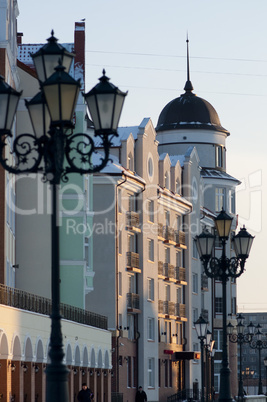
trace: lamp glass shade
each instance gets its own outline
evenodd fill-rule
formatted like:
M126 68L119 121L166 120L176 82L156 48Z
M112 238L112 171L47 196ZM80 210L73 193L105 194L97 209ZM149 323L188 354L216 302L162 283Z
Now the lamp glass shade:
M210 345L212 336L212 334L207 328L207 331L205 341L205 345L208 346Z
M195 240L197 248L200 258L210 258L211 256L214 245L215 240L215 236L211 234L208 230L204 228L201 234L197 236L196 236Z
M54 37L54 33L52 30L51 37L47 39L48 43L44 45L41 49L35 53L30 55L34 62L38 78L40 82L43 82L53 74L55 69L58 64L60 59L62 64L65 68L67 73L69 73L72 62L75 55L73 53L69 52L61 45L57 43L57 39Z
M238 234L233 237L233 243L235 252L237 257L240 258L244 259L248 258L251 248L254 238L254 236L250 235L247 231L245 227L241 228L241 229Z
M51 125L55 126L59 126L72 127L73 125L72 121L75 108L79 94L80 82L73 79L69 74L65 72L63 66L59 65L56 69L56 72L44 82L42 86L44 93L49 112L51 117Z
M230 321L227 325L227 334L229 335L233 334L234 330L235 327L233 326L231 322Z
M234 219L231 217L222 209L222 210L219 214L215 219L215 223L219 238L229 239L228 238L230 233L232 221Z
M237 333L240 334L244 334L245 327L240 321L237 325Z
M255 325L251 322L250 323L247 327L248 331L249 334L252 335L254 334L256 329Z
M263 360L264 364L264 365L267 369L267 358L266 356Z
M263 334L261 330L259 329L255 332L254 336L255 335L258 341L260 341L262 338Z
M0 112L1 110L0 117L0 130L10 134L10 132L13 124L14 118L19 100L22 92L18 92L15 90L5 82L3 77L0 75Z
M113 84L109 83L109 78L105 74L105 70L103 70L103 76L99 79L100 83L99 83L90 91L84 95L94 126L96 135L101 134L116 134L123 105L125 97L128 94L121 91L116 87Z
M208 323L201 315L198 320L194 323L195 327L198 337L198 338L202 339L206 338L208 326Z
M46 135L50 125L50 117L48 109L45 100L44 96L42 91L41 91L32 98L31 101L25 101L25 103L29 113L32 125L36 138L40 138L44 135Z

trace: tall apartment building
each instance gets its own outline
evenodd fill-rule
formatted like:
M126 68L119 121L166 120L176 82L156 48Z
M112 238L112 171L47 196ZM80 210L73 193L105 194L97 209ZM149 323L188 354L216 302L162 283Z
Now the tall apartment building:
M93 236L94 246L94 268L95 274L94 289L86 298L88 305L94 305L98 313L109 315L109 327L113 332L113 392L120 393L127 399L132 398L139 382L144 387L150 401L160 400L185 388L197 389L201 383L200 361L194 358L194 352L201 349L193 323L202 315L208 321L215 340L214 381L215 392L219 390L221 357L222 313L222 287L219 281L209 279L205 274L196 249L194 239L205 226L214 233L214 219L222 208L234 218L232 230L236 229L235 204L235 188L240 182L226 172L226 139L230 134L221 124L217 113L211 104L194 94L188 67L188 75L184 93L163 108L155 130L150 119L144 119L140 126L121 128L111 151L113 162L101 175L94 175L94 207L95 215ZM227 288L227 311L234 317L236 310L236 281L229 281ZM233 349L230 365L233 369L231 378L233 395L236 394L236 371L237 363ZM216 241L214 253L219 256L221 252L221 245ZM232 256L230 240L227 246L227 255Z

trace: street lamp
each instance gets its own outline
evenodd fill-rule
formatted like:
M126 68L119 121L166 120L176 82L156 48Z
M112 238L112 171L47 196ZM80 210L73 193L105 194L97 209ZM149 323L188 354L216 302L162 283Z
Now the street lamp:
M259 395L263 395L263 390L261 372L261 350L267 348L267 339L263 339L263 334L261 330L261 326L259 323L256 328L257 330L254 334L254 336L250 342L249 345L251 348L256 349L258 350L259 362L259 367L258 365L259 373L258 394Z
M220 373L220 384L219 401L232 401L230 387L230 372L228 360L227 339L227 332L226 285L229 278L237 278L244 272L245 262L249 255L253 240L254 237L249 234L243 227L238 234L234 236L232 240L234 248L237 257L228 258L226 255L226 245L230 232L233 217L232 219L223 209L215 219L215 224L219 238L222 243L222 254L220 258L212 257L212 253L214 246L215 236L210 233L206 229L198 236L195 239L200 258L203 264L204 270L206 275L211 278L216 278L222 282L223 316L223 322L222 365Z
M227 329L229 337L230 342L239 344L239 370L238 393L238 399L242 401L243 400L244 390L242 370L242 347L243 343L248 343L251 341L255 331L255 327L251 322L246 328L244 324L243 325L245 318L242 314L238 314L236 318L237 320L237 326L235 327L229 322ZM247 329L247 332L244 330Z
M100 145L104 153L98 165L93 165L92 158L95 151L94 142L90 135L83 133L73 133L70 129L74 128L73 116L80 88L80 82L73 79L68 73L72 63L74 55L58 44L52 30L52 36L48 39L48 43L32 56L34 61L41 90L31 101L26 102L33 128L34 134L22 134L14 137L11 131L18 102L21 94L13 89L0 76L0 162L4 169L13 174L41 173L45 182L49 182L52 188L51 245L52 249L51 282L52 309L51 316L51 327L49 356L50 362L46 369L46 401L68 402L68 368L62 363L64 358L60 310L60 285L58 205L59 187L61 180L67 181L69 173L90 174L101 171L106 165L109 159L109 151L112 144L112 138L117 135L117 128L124 100L126 94L109 82L104 70L99 84L91 91L84 96L91 114L93 122L96 128L95 135L101 138ZM5 149L13 136L13 148L11 152L14 157L14 165L9 163L10 158L5 157ZM91 96L95 98L96 102L91 102ZM98 123L104 121L103 125Z
M199 341L200 339L201 351L201 402L204 402L204 340L206 340L208 323L201 315L196 322L194 324L197 334Z

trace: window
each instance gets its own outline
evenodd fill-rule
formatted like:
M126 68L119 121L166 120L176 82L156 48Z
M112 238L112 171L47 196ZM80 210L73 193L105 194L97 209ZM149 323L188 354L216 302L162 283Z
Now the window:
M222 351L222 346L223 338L222 329L214 329L213 334L214 332L214 337L215 343L214 348L215 346L216 351Z
M214 361L214 386L215 392L219 392L220 384L220 374L221 366L221 362L217 361Z
M154 323L154 318L152 318L148 317L147 321L148 329L148 340L153 341L155 340Z
M165 263L170 263L170 248L166 247L165 248Z
M128 336L129 341L130 340L134 340L134 315L130 314L128 314L127 317Z
M223 301L222 297L215 297L215 313L222 313L223 311Z
M165 222L166 226L170 226L170 212L166 210L165 213Z
M178 251L176 253L176 267L181 267L183 266L182 261L182 252Z
M183 297L182 292L183 294L182 289L181 287L177 287L176 292L176 301L178 304L182 303Z
M165 285L165 301L170 301L170 285Z
M135 195L129 195L129 201L128 199L129 204L128 207L128 211L136 212L136 199Z
M149 220L150 222L154 222L154 201L149 200L148 203L148 208Z
M150 261L154 261L154 240L152 239L148 239L148 249L149 259Z
M223 207L225 210L225 189L223 188L216 188L215 193L215 208L216 212L220 212L222 209Z
M193 293L196 293L197 295L198 291L198 274L194 273L192 275L192 289Z
M122 296L122 274L123 273L119 272L118 277L118 286L119 296Z
M154 371L155 369L154 358L148 358L148 387L150 388L154 388L155 385L154 380Z
M135 276L133 275L128 275L128 287L129 293L135 293Z
M136 252L136 240L135 236L136 235L128 234L128 251L132 252Z
M235 190L231 189L232 190L229 190L228 204L229 204L228 206L229 212L234 214L235 212Z
M192 310L193 326L194 328L195 326L195 322L198 320L199 316L198 312L198 308L193 308Z
M151 179L153 176L153 161L151 157L149 157L148 162L148 173Z
M154 298L154 279L152 278L148 278L148 300L152 300L153 302Z
M224 162L223 147L221 146L216 146L216 151L215 149L216 155L216 167L222 167L224 166Z

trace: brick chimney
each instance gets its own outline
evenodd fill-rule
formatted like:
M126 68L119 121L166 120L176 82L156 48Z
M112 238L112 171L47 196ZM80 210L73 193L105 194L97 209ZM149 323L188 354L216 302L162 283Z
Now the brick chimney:
M74 68L75 74L75 79L81 78L81 90L85 89L84 85L85 81L85 22L75 22L74 44L74 51L76 55L75 58Z

